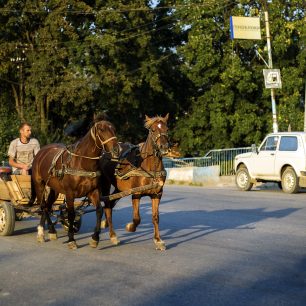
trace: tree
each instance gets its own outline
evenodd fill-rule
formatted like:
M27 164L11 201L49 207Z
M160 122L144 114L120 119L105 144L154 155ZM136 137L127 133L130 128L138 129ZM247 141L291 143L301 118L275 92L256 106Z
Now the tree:
M143 126L144 115L164 114L170 111L174 118L179 109L183 108L189 89L186 79L179 69L180 59L174 51L182 33L175 33L172 28L176 21L170 9L166 7L167 1L160 1L156 9L146 0L118 2L114 1L25 1L21 4L16 0L9 0L0 8L1 24L6 30L1 37L0 42L2 49L1 75L5 75L14 85L15 108L20 120L28 120L39 127L41 138L48 142L63 138L62 131L66 123L80 119L89 120L93 113L107 111L117 127L117 132L125 140L136 142L142 140L146 132ZM18 63L10 61L10 58L18 59ZM19 63L21 53L23 62Z
M255 48L264 49L265 41L249 41L245 40L231 41L229 35L229 16L248 16L262 13L263 9L262 3L258 1L242 1L238 4L226 1L196 2L188 2L189 6L184 5L177 10L188 34L188 41L179 49L179 53L184 59L183 70L196 87L195 94L190 97L190 107L178 121L175 136L180 141L183 154L203 154L209 149L249 145L260 140L267 131L272 130L270 93L263 88L262 70L265 65L256 58ZM271 11L270 18L273 53L275 65L282 69L284 87L278 99L280 127L284 129L286 124L294 118L301 118L301 112L298 101L300 97L300 81L294 83L290 80L299 79L305 72L299 62L303 58L301 44L303 18L305 18L302 1L295 1L288 7L288 1L274 1L269 10ZM280 43L286 39L291 42L286 45ZM289 27L293 31L283 30Z
M73 110L77 107L75 113L79 113L86 108L86 103L92 99L92 91L81 65L76 65L75 60L78 47L90 25L87 18L81 18L74 13L80 10L86 12L91 10L84 1L23 1L6 1L6 3L1 10L1 23L4 30L1 34L1 47L3 60L0 67L1 74L6 76L7 81L11 84L13 96L15 100L15 109L20 121L29 120L34 125L39 127L40 135L46 142L54 140L57 127L62 128L63 120L56 120L60 117L64 118L74 113Z
M97 110L107 110L118 129L123 139L135 142L142 141L146 132L143 126L144 115L164 114L170 112L175 116L179 108L184 102L189 89L182 90L185 79L179 68L180 60L174 49L180 39L180 33L175 33L172 29L176 21L173 15L169 13L170 9L164 8L168 1L160 1L156 8L152 8L149 2L143 0L119 2L110 0L98 3L96 8L97 14L94 25L94 34L86 39L90 43L87 51L90 55L87 59L87 66L92 67L100 77L98 88L98 93Z

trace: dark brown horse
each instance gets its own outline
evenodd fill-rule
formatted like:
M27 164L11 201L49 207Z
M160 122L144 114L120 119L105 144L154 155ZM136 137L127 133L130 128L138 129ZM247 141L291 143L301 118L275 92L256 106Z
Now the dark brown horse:
M38 234L37 238L39 242L44 242L44 227L46 220L49 228L49 239L56 239L56 231L49 215L53 204L59 193L65 194L66 198L69 224L68 231L68 247L71 249L76 249L77 245L74 238L74 231L73 227L75 218L74 199L80 197L87 196L96 209L97 220L95 230L90 243L91 247L97 247L99 240L100 229L103 212L100 200L100 178L99 161L103 153L107 153L113 157L118 157L119 149L114 127L109 121L100 121L95 123L85 136L68 149L68 148L61 144L50 144L41 148L34 160L32 170L32 176L38 203L41 206L42 212L40 223L38 226ZM46 201L46 186L51 187Z
M158 116L151 118L146 115L145 126L149 131L146 141L138 146L134 146L127 143L123 144L123 155L120 159L118 164L111 162L106 163L101 162L102 175L101 179L102 183L102 195L110 195L111 184L115 187L114 193L126 191L136 187L147 186L155 186L147 190L141 191L132 195L133 215L133 221L126 225L126 230L130 232L135 232L137 227L141 221L139 210L140 199L144 196L150 196L152 203L152 220L154 227L154 242L157 250L165 250L166 247L160 236L159 229L159 206L163 191L163 187L166 177L166 173L162 161L162 156L169 151L168 132L167 122L168 118L168 114L164 117ZM111 242L118 245L119 241L113 228L112 221L112 208L116 205L116 200L104 200L105 204L104 208L106 219L103 223L105 227L109 225L109 231Z

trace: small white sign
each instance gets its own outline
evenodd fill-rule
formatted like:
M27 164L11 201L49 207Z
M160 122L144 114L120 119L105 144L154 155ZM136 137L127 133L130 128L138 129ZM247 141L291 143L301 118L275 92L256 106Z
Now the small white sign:
M281 88L282 86L281 80L280 69L263 69L263 71L265 82L265 88Z

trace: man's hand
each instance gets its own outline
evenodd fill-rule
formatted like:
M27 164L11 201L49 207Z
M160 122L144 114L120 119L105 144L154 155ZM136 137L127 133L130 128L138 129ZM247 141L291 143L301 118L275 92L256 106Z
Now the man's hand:
M27 171L30 169L30 166L29 166L25 164L19 164L21 169Z
M30 174L29 173L29 169L30 171L31 166L28 166L30 165L15 162L13 158L9 158L9 162L10 166L14 167L21 170L21 174L24 175Z
M21 166L21 174L24 175L28 175L29 174L30 166L29 166L25 164L20 164Z

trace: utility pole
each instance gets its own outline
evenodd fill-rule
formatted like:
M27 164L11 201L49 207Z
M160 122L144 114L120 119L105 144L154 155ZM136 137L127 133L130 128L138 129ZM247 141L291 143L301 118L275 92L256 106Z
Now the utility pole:
M267 43L268 59L268 63L269 69L273 69L272 55L271 46L269 23L267 1L265 1L265 10L264 14L265 18L266 34ZM271 88L271 92L272 112L272 116L273 128L273 132L276 133L278 132L278 127L276 110L275 93L275 89L273 88Z

